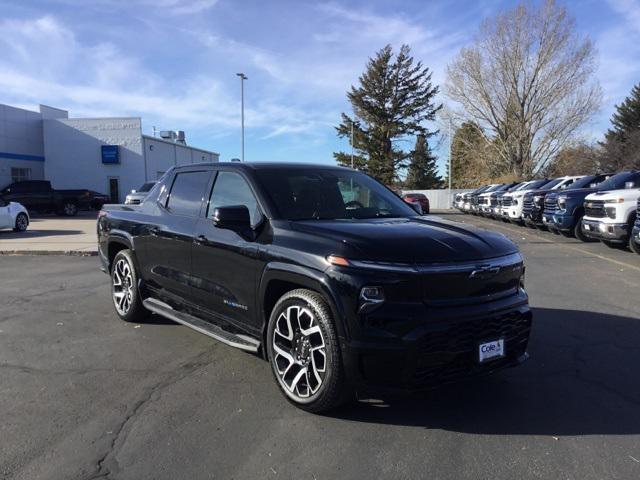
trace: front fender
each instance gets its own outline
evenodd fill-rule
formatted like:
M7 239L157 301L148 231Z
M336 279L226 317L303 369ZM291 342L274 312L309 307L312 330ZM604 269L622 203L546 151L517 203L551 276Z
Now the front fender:
M348 338L348 331L345 320L344 308L335 292L331 289L326 276L322 271L299 265L289 264L281 262L271 262L266 265L259 283L259 296L260 306L264 305L264 300L269 283L275 280L290 282L321 293L325 298L331 310L339 337L344 338ZM263 319L263 335L266 331L268 320L264 314L264 309L261 308Z

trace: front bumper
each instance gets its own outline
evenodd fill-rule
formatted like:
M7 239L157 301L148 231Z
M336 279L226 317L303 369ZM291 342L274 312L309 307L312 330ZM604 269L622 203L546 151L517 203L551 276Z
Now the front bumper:
M527 349L531 326L532 315L526 300L526 294L522 291L516 298L518 303L509 307L492 310L488 304L481 309L466 307L467 315L460 309L455 317L434 321L430 320L408 332L396 341L351 341L342 343L342 350L348 377L359 394L392 393L405 393L430 389L440 385L486 374L518 365L528 358ZM504 338L505 356L482 363L478 360L479 343Z
M569 214L560 214L553 212L545 211L543 214L543 220L544 224L550 228L562 231L572 231L575 225L574 223L575 221L574 216Z
M502 216L503 218L513 222L522 222L522 210L516 207L510 206L512 207L504 207L502 210Z
M629 229L627 224L623 223L611 223L593 220L588 220L583 218L581 229L585 236L593 239L609 241L615 243L626 243L629 236Z
M526 224L531 225L545 225L543 218L543 214L541 209L533 209L527 213L523 213L523 220Z

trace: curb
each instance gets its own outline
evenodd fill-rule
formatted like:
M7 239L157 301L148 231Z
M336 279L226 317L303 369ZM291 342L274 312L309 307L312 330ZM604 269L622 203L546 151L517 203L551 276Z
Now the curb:
M88 257L93 257L98 255L98 251L73 251L51 250L12 250L10 251L0 251L0 257L3 256L65 256Z

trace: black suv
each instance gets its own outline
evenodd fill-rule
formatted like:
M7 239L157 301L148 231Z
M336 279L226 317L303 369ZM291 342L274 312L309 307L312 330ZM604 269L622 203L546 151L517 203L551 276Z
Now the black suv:
M126 321L142 321L150 310L238 348L257 353L270 362L277 383L286 397L298 407L314 412L329 410L357 393L416 390L516 365L525 360L532 316L523 284L525 266L516 245L502 235L448 221L420 216L394 193L363 173L339 167L265 163L220 163L179 167L164 175L141 206L107 205L98 218L99 253L104 270L110 274L112 297L117 314Z

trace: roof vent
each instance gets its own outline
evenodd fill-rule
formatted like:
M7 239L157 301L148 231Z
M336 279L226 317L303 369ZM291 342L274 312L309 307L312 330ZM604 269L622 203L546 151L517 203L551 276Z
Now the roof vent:
M160 131L160 137L165 140L181 144L186 145L185 132L183 131L174 131L170 130L168 131Z

